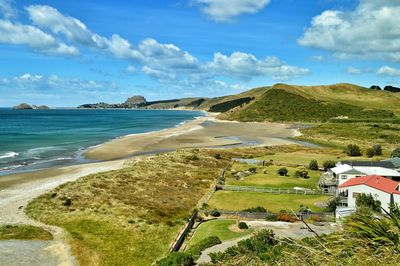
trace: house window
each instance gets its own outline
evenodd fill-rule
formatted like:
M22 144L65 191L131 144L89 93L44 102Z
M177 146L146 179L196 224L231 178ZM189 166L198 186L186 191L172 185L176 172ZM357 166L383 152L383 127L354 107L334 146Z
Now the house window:
M361 193L355 192L353 192L353 198L357 198L360 194Z
M347 179L347 175L342 175L341 178L343 179Z

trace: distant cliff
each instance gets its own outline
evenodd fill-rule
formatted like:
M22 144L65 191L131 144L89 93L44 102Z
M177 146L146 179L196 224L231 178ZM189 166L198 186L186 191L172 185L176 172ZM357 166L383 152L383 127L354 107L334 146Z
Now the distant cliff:
M14 110L44 110L51 109L48 106L44 105L36 106L38 105L31 105L26 103L22 103L18 105L13 107Z

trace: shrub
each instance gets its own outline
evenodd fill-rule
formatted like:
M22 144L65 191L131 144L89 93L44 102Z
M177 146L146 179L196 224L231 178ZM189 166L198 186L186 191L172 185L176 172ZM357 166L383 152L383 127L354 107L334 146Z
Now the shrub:
M186 252L188 253L195 258L199 257L201 254L201 252L208 248L222 243L220 239L216 236L210 236L202 240L196 244L190 247L188 251Z
M300 207L299 212L304 213L311 213L311 209L307 206L303 205L300 205Z
M281 176L287 176L288 173L288 169L284 167L279 169L278 169L277 173Z
M190 266L194 265L194 261L193 257L189 254L181 252L173 252L173 253L157 262L157 266Z
M308 178L308 172L306 168L305 167L301 167L295 172L295 176L298 178Z
M210 214L211 216L216 217L218 217L222 214L217 210L215 209L211 211Z
M379 212L381 212L381 203L379 200L375 200L373 196L370 194L369 194L362 193L358 195L356 199L356 206L359 207L366 207L370 208L374 211Z
M69 198L65 199L65 201L63 203L64 206L71 206L72 204L72 199L70 198Z
M268 221L274 221L272 222L277 221L278 221L277 215L275 214L268 214L265 219Z
M221 154L218 153L214 155L214 158L220 160L218 159L222 159L222 158Z
M290 222L292 223L296 221L297 219L293 216L287 213L287 211L283 210L281 210L277 216L277 220L279 221Z
M194 154L186 156L186 162L195 161L199 160L199 159L198 155Z
M314 159L310 161L309 165L309 169L312 170L318 170L319 168L319 166L317 160Z
M320 216L316 215L311 215L310 218L312 221L317 222L321 222L321 220L322 220Z
M369 148L366 150L366 154L368 158L370 158L374 157L375 153L375 152L373 148Z
M240 229L248 229L248 225L244 222L239 222L238 227Z
M353 157L357 156L361 156L362 155L360 150L359 146L358 146L354 144L349 144L346 149L345 151L348 156L353 156Z
M327 204L326 210L329 212L334 212L339 204L340 200L340 198L338 197L334 197L334 198L330 200Z
M378 155L376 156L382 155L382 149L381 145L377 144L374 144L376 145L373 145L372 149L374 150L374 155Z
M266 210L265 208L261 206L256 206L258 207L254 207L243 210L245 212L260 213L265 213L267 212L267 208Z
M335 167L337 162L333 160L327 160L323 162L323 167L326 172L327 170Z
M391 155L392 159L394 157L396 157L400 158L400 147L399 147L395 149L394 149Z

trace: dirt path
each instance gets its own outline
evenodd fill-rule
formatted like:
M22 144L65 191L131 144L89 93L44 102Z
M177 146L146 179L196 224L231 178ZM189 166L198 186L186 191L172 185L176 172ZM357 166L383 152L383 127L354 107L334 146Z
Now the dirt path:
M0 265L10 265L9 262L13 265L27 265L31 266L38 265L66 265L64 266L76 265L76 261L71 252L70 247L65 241L65 233L63 229L58 227L43 224L33 220L26 216L24 210L28 203L35 198L51 190L64 183L76 180L80 177L90 174L117 169L123 166L124 161L122 160L67 167L62 169L61 174L51 177L17 185L7 189L0 191L0 224L27 224L40 227L52 233L54 239L50 241L0 241Z

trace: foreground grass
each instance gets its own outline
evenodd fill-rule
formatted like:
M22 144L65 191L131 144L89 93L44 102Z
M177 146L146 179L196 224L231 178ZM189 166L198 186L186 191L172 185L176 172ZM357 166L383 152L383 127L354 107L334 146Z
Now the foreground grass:
M202 223L188 243L189 248L194 245L198 243L202 240L210 236L216 236L222 241L228 240L241 237L249 234L254 231L251 229L243 230L237 229L237 221L233 220L217 219L219 220L214 220ZM229 228L234 228L238 230L233 231Z
M308 170L309 178L304 179L295 177L295 173L298 168L290 167L285 167L289 170L288 176L281 176L277 174L277 170L283 166L279 166L272 165L267 167L261 167L257 169L258 173L250 176L245 177L243 180L238 180L232 177L226 179L225 184L229 185L248 186L264 187L275 188L287 188L302 187L306 188L315 189L317 185L320 175L320 171L314 171ZM233 165L232 169L236 169L235 165Z
M53 236L47 231L39 227L37 227L30 225L3 225L1 226L0 227L0 240L52 240Z
M258 206L262 206L271 212L277 213L281 210L287 210L292 209L296 212L298 210L300 205L307 205L312 211L317 212L324 210L316 206L315 204L321 202L325 202L329 200L329 196L309 195L279 194L281 195L265 193L245 192L223 191L218 191L213 195L208 204L210 209L231 210L235 210L239 211Z

